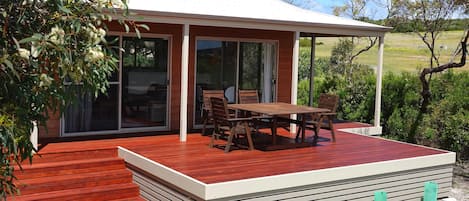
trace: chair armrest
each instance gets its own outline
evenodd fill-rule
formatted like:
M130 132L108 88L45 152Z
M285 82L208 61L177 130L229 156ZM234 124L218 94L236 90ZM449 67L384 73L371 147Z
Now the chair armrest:
M252 118L248 117L249 118L234 118L226 119L230 122L234 122L245 121L252 121Z
M321 113L318 115L325 116L334 116L338 114L336 113L331 112L327 112L325 113Z

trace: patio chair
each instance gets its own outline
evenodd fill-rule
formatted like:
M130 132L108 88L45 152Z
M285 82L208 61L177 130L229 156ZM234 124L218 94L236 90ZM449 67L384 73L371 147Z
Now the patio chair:
M225 153L229 152L233 143L240 148L241 146L238 142L240 136L244 136L247 140L248 144L248 149L253 150L254 148L251 133L248 122L252 120L251 118L230 118L230 114L227 106L227 102L224 98L212 97L210 99L212 111L214 125L214 129L209 146L214 148L214 143L215 139L219 139L221 137L226 137L228 134L227 143L224 149ZM236 139L234 142L234 137Z
M239 97L239 103L242 104L259 103L259 99L258 92L257 90L240 90L238 91Z
M334 142L336 141L335 134L333 126L333 121L336 116L336 110L338 106L339 101L339 97L337 95L327 94L320 94L318 105L318 108L325 108L330 110L330 112L323 113L319 113L311 114L310 116L310 120L308 120L307 119L305 128L307 129L314 130L316 137L321 128L327 129L331 130L332 140ZM296 140L298 140L300 132L301 132L301 126L298 131L296 136Z
M203 135L205 135L207 124L208 124L213 121L211 109L211 105L210 98L212 97L216 97L224 99L224 91L222 90L203 90L202 94L203 94L202 116L202 120L203 126L201 133Z
M253 119L252 123L254 128L255 128L256 134L260 128L272 128L272 125L271 118L272 117L261 114L255 113L249 113L248 112L247 117L252 117ZM239 103L241 104L245 104L260 103L259 99L258 92L257 90L240 90L238 91L239 97Z

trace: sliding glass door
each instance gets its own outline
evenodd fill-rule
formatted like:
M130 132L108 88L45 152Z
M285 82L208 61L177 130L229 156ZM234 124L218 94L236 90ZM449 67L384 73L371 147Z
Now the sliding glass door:
M169 43L168 39L162 38L147 38L125 37L121 36L119 37L109 37L108 41L115 40L115 53L119 60L119 70L114 73L109 79L110 86L106 94L94 98L91 94L82 93L80 90L81 85L69 85L73 92L77 94L77 99L72 105L68 107L64 115L62 126L64 136L83 135L90 135L98 133L120 133L124 132L160 130L168 127L168 100L169 94L168 86L169 82L168 71L168 57ZM121 52L117 51L120 49L124 50Z
M124 56L123 54L122 77L122 128L133 128L146 127L165 126L167 123L167 118L168 68L168 41L161 39L141 39L129 37L124 37L123 42Z
M260 98L263 102L269 102L273 101L274 93L275 73L277 57L276 56L276 45L272 42L247 42L233 41L211 40L197 40L196 65L195 124L201 124L201 110L203 101L202 94L202 90L224 90L225 97L229 103L237 103L237 90L253 89L258 90Z

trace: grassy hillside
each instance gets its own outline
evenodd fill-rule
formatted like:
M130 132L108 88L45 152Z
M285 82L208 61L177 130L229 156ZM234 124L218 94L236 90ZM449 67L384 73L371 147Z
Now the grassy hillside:
M406 71L415 71L424 67L428 66L429 61L428 56L429 54L425 45L414 33L388 33L385 37L384 68L385 71L391 71L395 72ZM449 31L443 33L437 43L437 47L440 47L440 62L444 64L448 62L462 36L462 31ZM316 53L317 57L326 57L330 56L332 47L337 43L339 38L331 37L329 38L326 37L322 38L317 38L317 44ZM376 46L369 51L359 56L357 62L367 64L371 66L377 66L377 48ZM308 48L309 41L302 41L302 48ZM469 66L467 63L464 68L459 70L469 70Z

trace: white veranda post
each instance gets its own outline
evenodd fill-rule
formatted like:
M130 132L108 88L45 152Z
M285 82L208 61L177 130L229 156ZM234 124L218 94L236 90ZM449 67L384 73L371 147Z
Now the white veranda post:
M374 127L380 127L380 123L381 105L382 82L383 65L384 45L384 36L380 36L379 39L378 60L378 64L376 72L376 87L375 106L374 123Z
M299 54L300 36L300 32L296 31L298 32L295 32L294 42L293 51L292 66L291 95L291 104L297 105L297 97L298 89L297 91L298 82L298 78L299 58ZM290 128L290 132L296 132L296 125L291 123ZM294 114L290 117L295 120L297 116L298 115Z
M189 43L189 28L190 30L189 24L184 24L183 31L182 51L181 58L182 58L181 65L181 92L180 96L181 100L180 109L180 141L186 141L187 139L187 113L188 91L188 71Z

